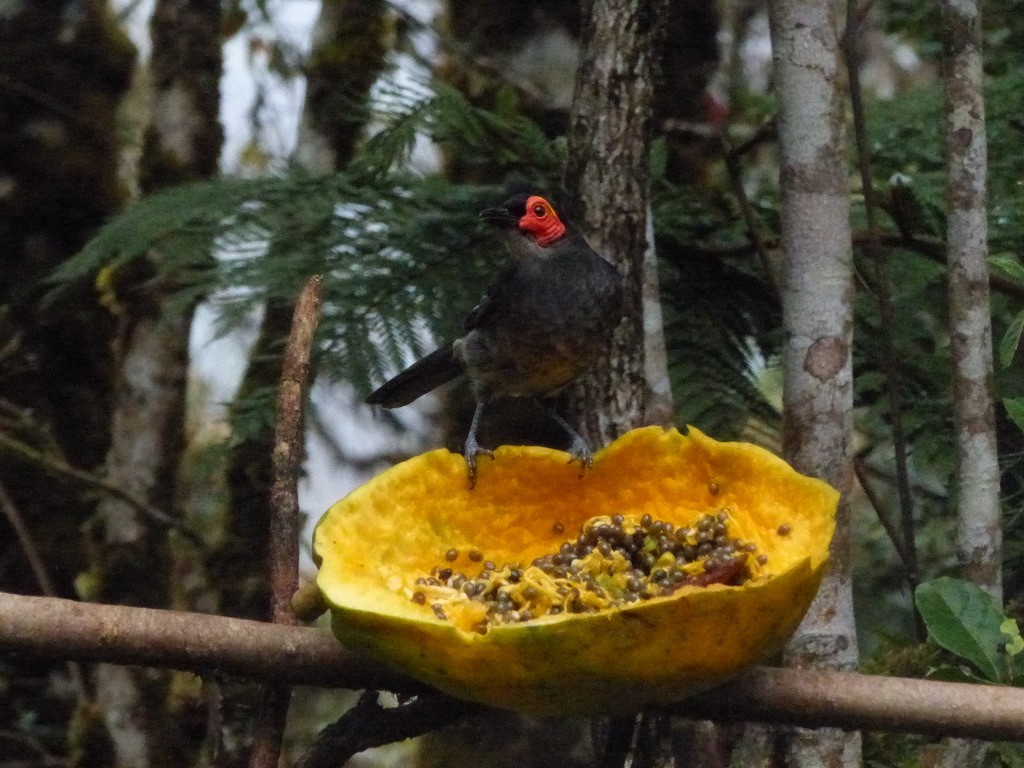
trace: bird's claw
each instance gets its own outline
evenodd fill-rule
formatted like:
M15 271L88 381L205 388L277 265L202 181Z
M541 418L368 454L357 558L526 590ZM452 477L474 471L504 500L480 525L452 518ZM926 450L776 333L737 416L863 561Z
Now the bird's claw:
M592 469L593 465L593 455L585 441L580 438L576 438L573 442L568 452L570 456L568 463L580 462L580 468L579 477L581 478L585 475L586 471Z
M474 488L476 484L477 472L477 457L482 454L494 460L494 451L483 448L474 440L467 440L464 451L468 472L470 490Z

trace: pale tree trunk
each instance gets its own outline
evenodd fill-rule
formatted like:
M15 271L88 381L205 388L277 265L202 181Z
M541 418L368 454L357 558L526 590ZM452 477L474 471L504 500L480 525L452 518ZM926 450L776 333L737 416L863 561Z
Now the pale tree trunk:
M1002 595L999 481L992 383L993 367L991 317L987 255L986 186L987 167L980 14L976 0L944 0L944 83L946 95L947 209L947 249L949 268L949 293L957 462L957 556L964 575L1001 601Z
M851 420L852 398L852 367L851 362L853 279L846 150L835 4L813 0L775 0L769 4L774 69L778 92L782 203L782 248L785 255L783 313L787 342L784 357L784 453L797 470L826 480L842 493L828 570L814 603L787 648L786 661L793 666L855 669L858 659L851 590L852 550L849 495L852 485ZM855 766L860 764L860 735L833 729L797 730L788 746L787 766Z
M964 576L1002 601L1000 486L992 383L993 369L992 338L987 259L986 184L987 158L980 15L977 0L943 0L943 79L946 99L947 209L947 246L950 331L953 366L954 425L957 456L957 560ZM949 768L980 765L988 748L984 742L951 738L944 742L937 765Z
M160 285L129 285L119 318L121 324L119 369L116 380L110 451L106 463L107 479L136 498L167 511L174 503L175 476L182 452L189 334L192 312L187 309L172 315L165 311L169 295L175 287L171 279ZM219 4L171 0L158 0L152 20L152 113L140 160L140 189L145 194L169 185L212 176L216 170L223 135L218 120L221 65ZM95 672L96 691L115 749L117 767L138 768L177 764L188 754L175 718L167 716L169 674L157 675L127 668L99 665ZM97 598L104 602L165 606L169 600L170 555L165 531L120 500L107 498L98 506L105 534L97 552L101 583ZM149 258L157 262L161 254L152 252Z

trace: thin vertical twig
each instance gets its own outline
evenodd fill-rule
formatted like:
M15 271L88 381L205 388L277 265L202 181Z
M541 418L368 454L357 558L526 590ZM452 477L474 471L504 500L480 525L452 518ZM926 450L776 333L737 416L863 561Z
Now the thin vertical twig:
M298 477L303 454L303 410L308 384L314 333L319 321L323 292L322 277L314 276L307 281L297 301L291 330L284 354L281 383L278 395L273 456L273 484L270 492L271 512L269 539L269 574L273 623L295 625L298 621L290 606L290 601L298 586L300 520L298 500ZM279 762L292 687L285 684L272 684L264 689L258 710L250 768L276 768Z
M271 491L272 517L270 531L270 582L272 593L272 614L274 623L296 624L290 605L291 598L298 586L299 539L300 527L298 499L298 479L303 453L303 409L309 382L309 373L314 333L319 321L323 292L322 278L314 275L306 284L297 302L291 331L284 355L272 460L274 481Z
M752 205L744 187L740 159L743 153L733 148L723 132L719 137L720 150L732 191L738 202L741 214L749 236L767 280L776 296L780 295L779 285L781 266L773 264L768 247L762 234ZM771 129L775 127L772 122Z
M29 528L5 485L0 481L0 507L14 533L15 537L42 594L48 597L57 597L56 588ZM69 661L65 663L78 703L83 704L87 702L89 697L82 666L77 662Z
M862 460L857 458L854 464L855 474L861 488L875 512L878 519L894 548L904 568L908 568L908 557L904 547L904 541L901 530L896 524L872 485Z
M43 595L53 597L57 596L54 584L28 527L4 484L0 480L0 506L17 539L18 544Z
M849 79L853 122L864 201L868 236L865 247L873 268L874 291L877 298L881 322L878 331L882 348L881 359L894 452L897 494L900 505L902 544L901 552L907 584L912 594L920 580L916 544L914 505L909 479L907 442L903 424L904 409L900 387L900 372L895 354L893 334L896 318L886 251L881 246L876 213L878 208L871 172L871 157L866 125L866 116L860 74L860 59L858 51L861 29L871 2L858 9L857 0L848 0L847 22L841 43ZM915 631L920 641L926 637L924 625L916 610L914 614Z

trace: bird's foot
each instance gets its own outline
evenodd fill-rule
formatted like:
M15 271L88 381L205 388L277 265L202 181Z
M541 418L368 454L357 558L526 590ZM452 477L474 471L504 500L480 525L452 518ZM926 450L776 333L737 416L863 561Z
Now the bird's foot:
M477 457L481 455L488 456L493 460L494 456L494 452L479 445L474 436L470 436L465 443L464 452L468 470L469 484L470 489L474 488L476 484L477 472Z
M556 423L562 428L572 441L569 449L570 459L568 463L580 462L580 479L584 476L585 472L593 466L593 458L590 448L586 441L555 409L551 404L543 401L538 401L541 406Z
M570 458L568 463L571 464L578 461L580 465L579 477L582 478L587 470L591 469L593 465L593 455L588 445L584 439L578 435L574 435L572 443L568 451Z

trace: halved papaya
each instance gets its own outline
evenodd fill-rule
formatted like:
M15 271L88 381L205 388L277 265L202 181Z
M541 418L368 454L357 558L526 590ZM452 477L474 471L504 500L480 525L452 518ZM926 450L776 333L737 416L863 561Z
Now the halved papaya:
M649 426L629 432L596 455L593 468L582 477L563 452L537 447L502 447L480 465L476 488L469 489L463 457L441 449L423 454L387 470L331 507L319 522L314 535L314 556L319 566L317 585L331 608L333 633L349 648L365 652L448 694L534 715L626 713L705 690L780 649L800 621L816 593L828 555L839 494L823 481L801 475L772 453L751 444L719 442L690 427L688 435ZM672 592L593 612L546 614L523 621L492 624L483 633L457 610L448 615L417 598L418 584L440 564L469 573L485 558L492 565L525 564L556 551L597 516L647 516L682 528L718 510L727 510L731 534L760 554L748 561L743 585L680 586Z

